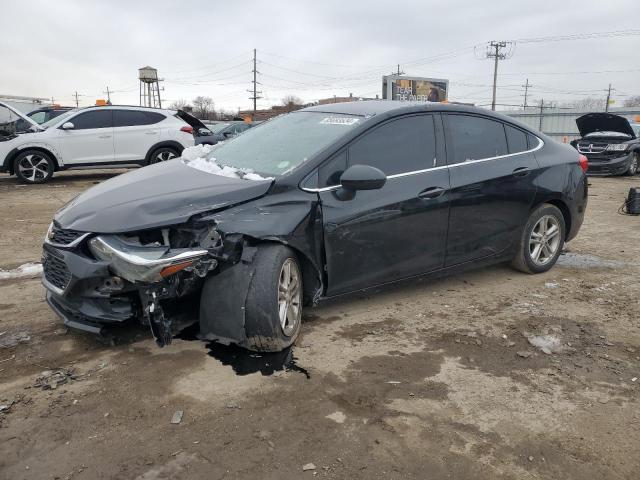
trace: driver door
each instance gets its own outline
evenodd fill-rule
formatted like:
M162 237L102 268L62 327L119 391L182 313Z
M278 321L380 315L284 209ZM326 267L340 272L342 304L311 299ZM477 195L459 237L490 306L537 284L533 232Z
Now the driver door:
M88 165L114 162L114 137L113 132L112 109L97 109L82 112L70 118L66 119L65 123L72 122L74 129L62 129L62 125L58 126L58 149L65 165Z
M320 186L336 184L343 170L352 165L361 164L370 165L383 171L387 176L387 183L380 190L358 191L351 199L343 200L336 190L320 191L328 281L327 294L334 295L393 281L442 268L444 264L449 203L449 180L447 167L438 161L444 162L443 142L436 139L442 137L440 117L432 115L412 115L391 120L367 132L351 143L348 147L320 168L319 173Z

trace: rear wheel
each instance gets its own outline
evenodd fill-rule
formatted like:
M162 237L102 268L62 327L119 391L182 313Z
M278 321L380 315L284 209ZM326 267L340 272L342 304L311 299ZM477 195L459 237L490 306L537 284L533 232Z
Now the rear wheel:
M626 175L631 176L635 175L638 173L640 166L640 153L636 152L634 155L630 165L628 169L625 173Z
M555 206L548 204L543 204L532 212L523 230L517 252L511 263L514 268L523 272L532 274L545 272L552 268L555 264L562 250L566 233L566 228L564 218L560 210Z
M159 147L152 152L149 158L149 164L159 163L165 161L175 158L177 158L180 154L176 148L172 147Z
M38 150L28 150L20 153L15 159L14 164L14 171L19 180L24 183L33 184L43 183L47 181L52 177L55 167L55 163L50 155Z
M303 290L301 269L294 252L289 248L279 245L265 245L260 246L254 259L255 265L255 273L250 285L245 306L245 327L246 341L241 345L250 350L268 352L280 351L293 344L300 332L302 311Z

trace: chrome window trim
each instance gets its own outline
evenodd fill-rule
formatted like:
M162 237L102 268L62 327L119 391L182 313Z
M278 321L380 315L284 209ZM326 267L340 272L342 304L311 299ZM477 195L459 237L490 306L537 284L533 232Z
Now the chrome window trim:
M537 146L532 149L520 152L480 159L471 160L454 164L407 172L387 176L387 179L393 179L445 169L483 162L506 158L534 152L540 150L544 145L544 141L540 138L534 135L539 142ZM311 188L299 187L304 191L312 193L319 193L337 190L337 189L341 188L341 185L334 185L332 186L317 188Z

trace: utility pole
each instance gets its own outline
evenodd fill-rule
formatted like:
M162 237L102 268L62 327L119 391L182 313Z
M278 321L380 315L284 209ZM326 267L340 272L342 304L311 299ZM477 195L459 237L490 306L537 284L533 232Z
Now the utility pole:
M543 119L544 105L544 101L542 98L540 104L539 123L539 128L538 128L541 133L542 130Z
M253 51L253 71L252 69L253 75L253 90L247 90L254 95L248 98L253 101L253 115L255 121L255 117L257 109L257 99L263 98L257 95L263 92L257 90L257 84L260 82L257 82L257 76L258 72L256 67L257 61L256 48Z
M400 69L400 64L397 65L397 70L396 72L392 72L391 75L395 75L399 77L404 74L406 73Z
M107 94L107 104L111 105L110 95L110 91L108 85L106 88L106 92L102 92Z
M528 105L527 106L528 91L529 87L533 87L532 86L528 81L528 79L527 77L525 85L521 85L525 88L524 97L524 109L526 109Z
M611 83L609 83L606 100L605 108L605 112L607 112L609 111L609 107L611 95L612 87Z
M78 97L82 95L79 95L77 91L75 91L74 94L75 99L76 107L79 107L79 99Z
M486 58L494 58L494 76L493 83L492 106L492 110L495 111L496 101L497 75L498 68L498 64L499 60L503 60L510 56L510 52L502 52L510 43L505 41L491 41L488 46L488 50L486 54Z

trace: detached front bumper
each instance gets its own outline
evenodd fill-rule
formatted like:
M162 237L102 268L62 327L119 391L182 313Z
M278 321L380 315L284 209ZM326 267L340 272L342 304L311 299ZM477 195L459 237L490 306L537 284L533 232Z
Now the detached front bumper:
M47 304L63 319L65 326L100 334L104 326L122 323L137 316L136 292L125 287L116 294L104 291L105 285L112 277L106 262L95 260L79 252L59 249L46 244L43 247L43 273L42 282L47 291L46 296Z
M634 152L617 156L593 155L586 154L589 163L587 173L588 175L599 176L612 176L625 174L628 170L633 159Z

